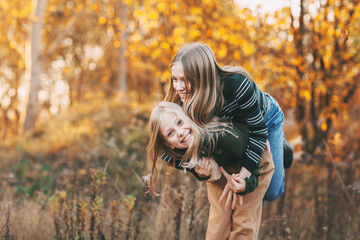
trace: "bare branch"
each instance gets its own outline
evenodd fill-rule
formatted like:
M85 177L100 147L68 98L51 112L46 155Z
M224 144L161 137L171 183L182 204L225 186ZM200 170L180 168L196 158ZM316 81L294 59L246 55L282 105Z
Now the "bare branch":
M53 53L61 42L63 40L68 36L68 34L70 31L74 26L77 21L84 13L86 8L83 9L77 14L72 17L67 23L64 29L53 42L50 43L48 48L44 50L44 51L41 57L45 59Z

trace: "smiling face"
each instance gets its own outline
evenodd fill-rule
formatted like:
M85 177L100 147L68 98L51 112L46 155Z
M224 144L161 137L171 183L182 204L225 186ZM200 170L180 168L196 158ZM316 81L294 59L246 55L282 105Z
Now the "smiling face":
M185 149L189 147L193 140L193 137L192 130L191 126L178 117L175 113L172 113L164 112L162 118L162 120L160 126L160 132L165 141L167 146L173 149L175 148L180 149Z
M175 90L179 95L182 102L184 102L186 98L186 94L191 90L191 86L189 82L185 81L183 66L181 62L176 62L172 65L171 70L171 75L172 83L173 87Z

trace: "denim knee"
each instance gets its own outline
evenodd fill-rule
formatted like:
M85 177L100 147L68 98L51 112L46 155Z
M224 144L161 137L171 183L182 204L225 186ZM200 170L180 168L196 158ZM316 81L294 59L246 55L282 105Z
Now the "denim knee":
M278 189L270 188L270 185L264 197L264 200L267 201L273 201L279 198L284 191L284 184Z

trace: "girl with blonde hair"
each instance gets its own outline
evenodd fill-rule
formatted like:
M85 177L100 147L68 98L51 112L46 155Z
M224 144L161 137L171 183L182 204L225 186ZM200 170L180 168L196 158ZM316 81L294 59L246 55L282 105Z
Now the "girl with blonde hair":
M147 149L147 163L150 174L149 191L156 195L155 186L159 172L159 164L158 160L164 152L169 156L167 165L180 169L184 169L192 173L199 180L206 180L208 188L208 197L210 204L209 218L206 239L257 239L261 219L262 201L274 170L271 154L267 145L262 156L261 166L259 161L254 172L248 178L242 179L237 174L229 175L225 171L239 171L242 166L246 146L249 139L247 124L231 123L216 117L211 118L203 127L199 126L186 115L182 107L176 103L166 102L160 102L153 110L149 121L150 133L150 139ZM224 204L219 204L219 199L223 190L227 185L226 181L228 181L234 193L232 197L240 200L240 196L244 198L243 204L239 201L232 201L232 209L224 209ZM220 178L219 165L227 169L222 171L225 177Z
M246 147L246 151L243 163L243 167L239 173L242 179L244 179L252 174L258 165L268 139L272 153L275 166L275 170L268 190L265 196L264 200L272 201L278 198L284 192L285 178L285 173L284 169L289 168L292 163L293 155L292 149L286 140L283 131L283 127L284 115L276 100L268 94L261 91L248 73L243 69L239 67L220 67L216 60L214 53L209 46L203 43L193 43L185 46L174 56L171 66L171 81L165 100L177 103L183 107L186 114L197 124L202 127L204 126L215 116L234 122L243 122L247 124L249 129L249 141Z

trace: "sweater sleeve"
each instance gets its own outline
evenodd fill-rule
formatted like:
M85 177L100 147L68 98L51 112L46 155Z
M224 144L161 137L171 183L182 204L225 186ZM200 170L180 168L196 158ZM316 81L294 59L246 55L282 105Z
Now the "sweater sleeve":
M233 121L244 120L247 124L249 128L249 140L245 153L245 158L243 162L243 166L251 172L254 173L256 168L260 161L261 156L265 147L267 136L267 128L264 121L261 111L260 105L257 100L256 93L251 81L250 81L244 76L240 74L235 74L236 78L232 80L230 91L234 91L228 95L232 96L233 100L230 104L224 107L223 111L228 112L228 114L234 116Z
M177 169L181 170L185 170L184 169L181 164L181 161L177 160L175 160L175 165L173 165L173 158L168 155L165 153L163 153L161 157L165 162L171 166L173 166ZM210 177L211 176L205 177L200 177L196 172L194 168L191 169L187 168L186 167L186 171L191 172L195 178L199 181L205 181L209 179Z
M240 195L245 195L252 192L256 189L258 185L259 179L260 174L258 172L256 173L252 173L250 177L249 178L245 178L246 183L246 187L244 192L240 192L236 194Z

